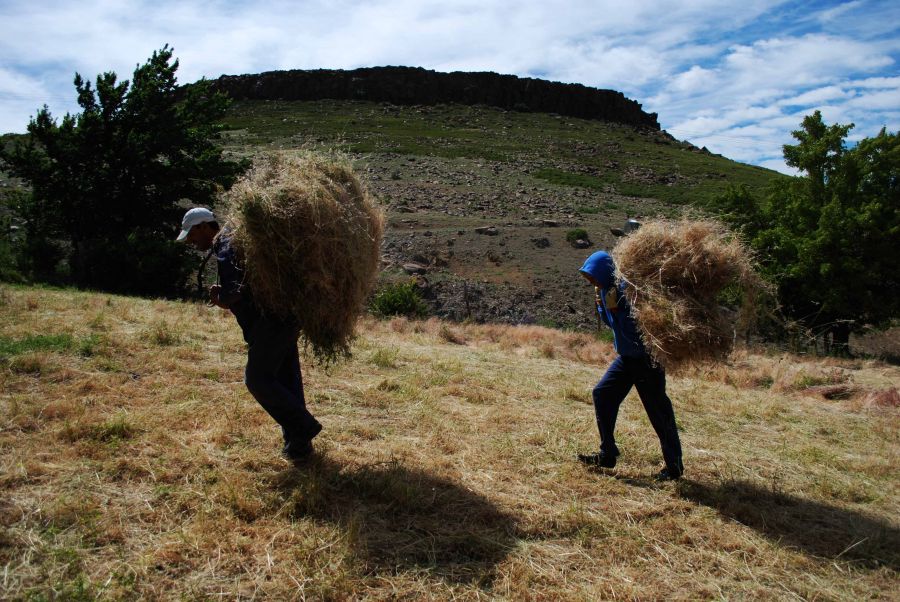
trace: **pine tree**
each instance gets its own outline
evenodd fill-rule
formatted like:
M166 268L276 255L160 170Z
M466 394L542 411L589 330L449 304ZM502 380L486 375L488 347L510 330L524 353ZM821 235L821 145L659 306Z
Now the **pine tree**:
M16 208L26 222L25 255L27 272L37 279L59 278L78 287L152 295L175 293L184 282L188 268L184 246L173 244L185 203L213 205L218 189L229 186L245 165L225 159L215 139L228 103L226 96L213 92L205 79L188 87L178 87L176 77L179 62L173 59L173 50L166 45L135 69L132 80L119 82L115 72L99 74L94 88L77 73L73 79L81 112L56 120L45 105L29 123L27 140L2 155L10 171L30 184L31 192Z

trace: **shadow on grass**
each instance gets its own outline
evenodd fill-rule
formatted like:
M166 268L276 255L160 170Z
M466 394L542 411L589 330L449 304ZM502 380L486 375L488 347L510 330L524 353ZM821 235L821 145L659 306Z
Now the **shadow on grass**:
M275 484L292 507L294 515L312 517L341 524L353 542L354 552L364 559L373 571L394 573L401 570L424 569L451 583L476 583L487 585L493 580L493 568L505 558L515 544L516 522L487 499L455 482L393 461L360 466L346 466L320 456L304 468L282 472Z
M682 497L713 508L723 515L750 527L771 539L818 557L858 562L870 568L887 567L895 571L900 570L900 529L886 521L851 510L771 490L754 483L743 481L731 481L716 485L683 480L677 489Z
M621 472L617 469L612 469L593 466L586 467L588 472L594 475L611 478L631 486L646 489L658 490L667 488L672 481L660 481L655 476L637 477Z

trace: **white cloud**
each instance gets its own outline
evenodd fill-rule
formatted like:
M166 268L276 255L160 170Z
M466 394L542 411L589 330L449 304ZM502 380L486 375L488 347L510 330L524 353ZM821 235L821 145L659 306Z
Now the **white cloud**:
M757 42L749 46L735 46L725 61L725 67L741 75L735 82L740 90L749 90L761 85L770 86L776 82L779 88L819 85L849 73L870 72L893 65L893 59L865 43L823 35L808 35L801 38L776 38Z
M892 88L900 88L900 77L875 77L854 82L853 86L857 88L877 89Z
M853 109L876 110L895 110L900 108L900 88L896 88L891 90L882 90L862 96L854 98L847 102L848 106Z
M859 8L864 4L861 0L854 0L823 11L814 16L815 18L822 22L834 22L849 12Z
M818 12L813 12L810 16L825 32L837 35L841 35L873 41L877 41L884 47L892 47L896 50L900 41L897 36L897 25L900 21L900 4L891 0L865 0L861 2L850 2Z
M832 100L848 99L854 97L855 93L847 90L840 86L832 85L814 89L792 97L781 100L777 103L782 106L810 106Z
M704 68L694 64L688 71L678 74L671 82L668 86L668 89L674 92L693 93L698 90L704 90L714 86L719 77L714 70Z
M786 165L783 159L767 159L761 161L755 162L755 164L765 168L780 172L789 175L796 176L801 174L800 170Z
M28 99L47 94L48 92L45 87L41 85L40 81L25 74L16 72L0 66L0 96L7 98L13 98Z
M683 136L702 135L703 132L718 133L734 125L734 120L727 117L713 116L710 115L706 116L697 116L682 122L680 122L669 128L670 132L676 132Z

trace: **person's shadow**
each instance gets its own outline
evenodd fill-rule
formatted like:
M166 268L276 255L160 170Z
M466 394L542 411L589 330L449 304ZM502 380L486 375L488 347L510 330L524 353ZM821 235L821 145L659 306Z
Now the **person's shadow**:
M684 480L679 483L678 490L682 497L713 508L723 515L750 527L771 539L796 548L810 555L831 559L854 561L871 568L887 567L895 571L900 570L900 529L885 520L854 511L768 489L760 485L745 481L729 481L716 485Z
M493 580L495 567L515 546L516 522L489 500L457 483L393 461L357 466L341 465L326 457L318 457L304 467L284 471L276 475L274 483L294 516L314 518L340 524L348 535L354 553L364 559L371 571L395 573L400 570L423 568L448 582L489 584Z

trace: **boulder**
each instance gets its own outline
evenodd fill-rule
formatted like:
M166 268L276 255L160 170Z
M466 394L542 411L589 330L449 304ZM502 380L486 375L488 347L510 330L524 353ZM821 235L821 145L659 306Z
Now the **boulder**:
M408 274L413 275L423 275L428 272L428 268L422 264L414 263L405 263L402 267L404 271Z

